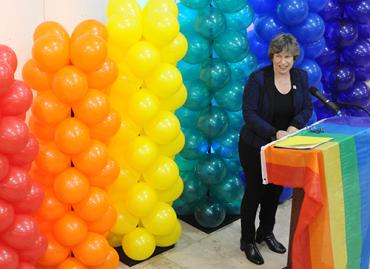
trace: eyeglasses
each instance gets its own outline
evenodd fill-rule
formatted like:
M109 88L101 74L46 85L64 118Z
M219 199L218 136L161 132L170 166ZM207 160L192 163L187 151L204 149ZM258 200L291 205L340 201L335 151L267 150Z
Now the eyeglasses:
M318 134L320 133L324 133L325 131L323 128L319 127L312 127L308 129L309 132Z

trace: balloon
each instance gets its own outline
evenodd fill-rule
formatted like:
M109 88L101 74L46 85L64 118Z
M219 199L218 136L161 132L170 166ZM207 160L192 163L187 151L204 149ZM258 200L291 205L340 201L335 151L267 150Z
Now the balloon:
M107 209L101 217L95 221L89 222L88 223L87 222L89 231L98 233L103 235L107 232L111 230L112 227L116 221L117 217L116 209L111 205L109 205Z
M16 116L21 114L25 112L30 108L32 101L32 92L25 83L21 81L15 80L8 89L8 90L5 94L1 96L0 102L2 114L4 116Z
M358 38L358 28L357 24L349 20L344 19L340 21L339 26L339 46L344 47L352 45Z
M122 247L125 254L130 258L134 260L143 260L149 258L153 253L155 249L155 240L152 234L151 234L144 228L139 227L124 236L122 242Z
M8 174L1 180L0 185L0 198L10 202L16 202L20 201L26 197L31 187L31 179L26 170L12 165L9 169Z
M221 182L225 176L227 172L227 170L223 161L220 157L214 154L209 154L200 159L195 168L195 176L204 183L208 185L211 184L217 184Z
M370 23L370 5L368 1L364 0L359 0L361 1L357 1L346 3L345 7L345 11L346 15L352 19L354 21L359 23L368 24Z
M47 234L47 241L48 241L47 245L47 249L43 256L38 260L38 264L42 265L43 266L50 266L54 267L58 264L62 262L68 257L70 253L70 249L63 246L56 241L52 235L53 234Z
M53 234L56 240L62 245L66 247L70 247L74 246L78 244L87 236L88 228L86 223L73 213L67 213L55 222L53 226Z
M195 208L194 215L195 218L198 223L204 227L210 228L214 228L218 226L224 221L226 214L225 208L223 207L221 203L211 198L207 197L206 198L200 201Z
M40 207L37 213L39 217L43 219L48 221L52 221L61 218L67 211L67 206L57 199L52 189L44 189L44 198ZM69 205L68 208L69 210Z
M200 67L198 64L190 64L184 61L181 61L177 63L177 67L181 73L183 78L187 78L195 76L195 77L199 77Z
M143 173L144 181L149 184L149 185L157 190L163 190L167 189L173 185L177 180L179 176L179 170L175 162L170 158L161 155L149 169Z
M175 157L175 161L178 166L181 172L182 171L188 171L193 170L197 162L197 160L190 160L185 158L180 155L176 155Z
M367 67L356 67L354 68L355 76L357 80L361 80L366 81L370 79L370 65L365 66Z
M326 46L325 47L322 53L319 57L316 58L317 62L322 66L329 66L335 64L337 64L339 57L339 51L334 48Z
M184 105L185 108L192 110L201 110L206 108L209 106L211 99L210 94L207 87L206 86L202 81L195 79L197 80L188 80L184 82L188 91L188 97ZM193 126L194 121L192 121L191 126ZM179 116L180 120L181 122L181 116Z
M164 110L158 113L156 117L145 125L144 130L150 139L159 144L167 144L174 140L178 136L180 132L180 123L176 116L172 113Z
M196 202L190 203L189 203L184 200L180 198L175 201L174 200L173 206L177 213L177 214L182 216L185 215L189 215L193 214Z
M70 158L61 152L52 141L48 143L44 144L41 145L39 153L37 157L36 162L37 167L41 169L41 170L51 174L58 174L60 173L70 166Z
M14 249L10 248L4 244L2 243L0 243L0 268L13 269L17 269L19 264L19 259L17 253Z
M160 100L160 104L161 108L165 110L174 111L178 109L182 106L183 106L186 100L188 95L187 90L184 84L182 84L182 85L179 90L178 90L172 95L166 98L161 98Z
M325 24L322 18L316 13L309 13L305 20L300 24L294 26L290 29L293 35L302 43L311 43L319 40L323 35L325 31Z
M267 42L260 38L255 31L251 31L247 33L248 37L248 42L250 46L250 49L257 58L262 59L267 57L268 55L268 46Z
M105 260L101 265L95 266L91 266L90 269L115 269L119 267L119 257L117 252L114 248L110 247L109 250L108 255L107 255Z
M0 231L1 233L8 229L13 222L14 220L15 215L14 208L11 204L5 201L1 200L0 201ZM1 263L1 257L0 259L0 265Z
M307 0L309 6L310 12L318 12L320 11L327 5L328 1L329 0Z
M106 12L107 17L111 16L112 14L119 13L121 14L121 16L125 13L135 16L137 16L141 14L141 10L140 6L137 2L136 0L127 0L123 1L119 0L109 0L107 5Z
M141 221L145 229L154 235L165 235L170 233L174 228L176 224L177 218L175 211L169 204L162 202L158 202L151 212L147 215L141 218Z
M90 187L88 195L81 201L73 205L74 212L81 218L86 221L95 221L102 217L107 210L109 206L109 197L105 191L95 187Z
M75 258L68 258L65 260L56 267L56 269L87 269L87 267L85 266Z
M142 217L147 215L153 210L156 205L158 198L155 190L146 183L140 182L141 183L134 184L131 188L127 190L126 195L125 204L129 212L133 215L137 217Z
M201 9L206 7L210 4L210 0L180 0L180 3L189 8L194 9Z
M0 95L2 95L6 93L14 81L14 71L9 64L0 61Z
M179 221L176 221L174 227L170 233L165 235L155 235L155 241L157 246L162 247L167 247L173 245L177 242L181 235L182 231L182 227Z
M209 90L214 91L221 88L227 84L230 79L230 68L226 62L218 58L211 58L203 64L202 64L200 72L200 80L206 84L209 88Z
M193 30L193 25L195 18L197 14L195 10L189 8L180 2L177 4L179 14L178 15L178 19L180 26L180 31L183 33L188 33L188 32ZM207 2L210 0L206 0Z
M207 7L199 11L194 23L194 29L199 33L206 38L210 39L214 39L216 38L225 31L226 27L226 21L225 17L222 12L218 9L213 7Z
M193 32L186 35L188 42L188 49L186 54L183 60L184 61L190 64L199 64L203 62L209 58L212 52L210 40L195 32Z
M231 202L237 199L241 200L243 196L244 192L244 187L242 182L238 175L230 173L225 176L225 177L219 184L215 184L210 186L210 194L213 198L226 203Z
M104 24L96 20L92 19L88 19L83 21L76 26L73 31L71 38L71 40L73 40L84 34L88 34L101 37L103 40L107 41L108 39L108 33L107 29Z
M36 239L32 244L30 248L28 249L18 251L19 256L20 260L35 264L44 254L47 248L48 244L47 238L44 234L39 234Z
M259 37L261 37L265 42L269 42L277 35L284 32L287 32L287 27L279 21L277 17L274 15L267 15L269 16L265 16L257 17L254 23L255 30Z
M41 36L35 40L32 49L32 56L35 61L42 71L51 72L51 73L55 72L69 64L69 40L56 35L45 34Z
M31 115L29 119L29 126L32 133L36 135L36 138L37 136L39 140L44 142L46 141L50 141L54 140L54 135L56 126L50 125L51 124L46 124L43 122L37 119L36 118L35 116Z
M238 12L246 6L247 2L247 0L213 0L213 5L219 9L223 12L228 13L234 13Z
M225 87L214 93L214 97L218 105L222 108L229 111L237 111L241 110L242 106L242 100L244 89L244 84L240 81L230 81Z
M339 66L338 66L333 70L330 72L328 81L325 79L322 80L327 83L327 86L332 86L335 90L339 91L343 91L347 90L352 86L355 81L355 75L351 67L349 66L344 64Z
M62 25L56 22L52 21L46 21L44 22L39 24L34 31L33 36L33 41L35 41L41 37L47 35L53 35L58 37L59 38L68 40L69 36L67 32Z
M182 176L184 183L184 189L180 199L184 200L187 203L191 203L199 200L207 194L207 190L208 190L207 186L203 181L196 177L193 171L188 171L190 172L184 172L183 171Z
M88 147L90 139L89 129L83 123L78 120L74 118L70 118L62 121L57 127L55 131L55 142L58 148L63 152L67 154L77 154L81 152Z
M5 155L1 154L0 155L0 181L8 174L9 168L9 161L7 157Z
M179 198L182 193L184 188L184 184L181 177L178 177L174 184L165 190L157 191L159 201L170 203L174 201L178 198Z
M315 61L308 59L304 59L300 65L298 67L304 70L308 73L308 82L309 86L313 85L320 81L322 76L321 70L319 66Z
M196 111L186 108L186 106L183 106L175 112L176 115L180 121L182 128L190 128L194 127L194 122L196 122L200 114L200 111Z
M319 14L326 22L329 21L333 21L338 20L342 18L343 11L344 11L343 7L344 6L339 3L338 4L338 0L328 0L326 5L324 7L319 13Z
M293 1L289 0L283 0L278 2L277 9L277 16L281 22L283 22L285 25L292 26L299 24L305 20L308 14L309 10L309 5L308 1L304 0L297 0Z
M106 239L101 235L94 233L89 232L83 241L76 246L72 247L72 251L74 255L79 261L88 266L96 266L102 264L106 258L109 253L110 249L109 245Z
M117 218L114 224L111 228L110 231L113 233L121 235L126 234L130 232L136 228L139 222L139 218L131 214L126 208L122 202L117 202L113 204L114 207L117 212Z
M87 74L88 85L90 89L91 88L96 89L103 90L106 88L115 81L118 76L118 69L115 63L111 60L107 58L101 66L96 70Z
M251 6L247 3L240 11L232 13L224 13L224 14L226 21L226 25L227 29L233 30L236 31L241 31L247 28L253 22L254 16L255 15L253 10Z
M249 52L249 48L248 41L244 34L234 31L227 31L222 35L215 39L213 43L213 47L219 57L228 62L232 62L233 63L238 62L245 58Z
M88 175L95 175L99 173L103 169L107 162L108 158L108 151L106 145L97 140L91 140L87 148L79 154L72 157L72 161L75 167L80 171Z
M368 24L358 24L358 26L359 36L366 39L366 38L370 38L370 25Z
M39 145L34 135L30 134L26 144L24 148L16 154L8 155L8 157L10 164L17 165L26 165L32 162L36 157L38 153L39 149Z
M353 86L346 91L338 95L338 101L340 101L358 104L363 105L367 105L368 102L370 98L370 90L366 83L361 81L357 81L355 82L354 82Z
M77 203L81 201L87 197L89 192L89 182L87 177L81 173L75 168L69 168L60 174L56 176L54 183L54 191L57 198L62 202L68 204L73 204Z
M10 66L14 73L15 72L17 68L17 63L18 63L16 54L15 53L11 48L5 45L1 44L0 45L0 61L3 62L7 63Z
M252 6L253 10L257 13L270 13L275 9L276 5L276 1L274 0L248 0L249 4Z
M88 83L86 75L80 70L73 66L66 66L58 71L54 76L52 88L53 92L60 101L68 103L79 101L81 99L85 96L88 90Z
M149 0L146 4L144 8L144 13L149 12L155 12L170 13L176 17L178 16L178 11L177 6L175 2L171 0Z
M228 129L223 135L219 137L212 141L212 147L217 154L224 158L235 158L238 156L238 152L239 132L237 131L232 129Z
M99 173L93 176L89 177L89 181L91 186L95 186L97 187L104 188L114 182L115 181L119 174L119 167L116 161L113 160L109 158L105 165L99 172Z
M120 116L116 111L112 110L110 110L107 116L101 121L95 125L91 126L89 126L90 128L90 134L91 138L92 138L104 141L112 137L116 134L120 127Z
M140 136L136 138L127 145L126 152L125 151L126 158L130 166L134 169L140 171L144 171L157 159L158 155L158 148L155 143L145 136Z
M43 189L41 185L35 182L31 182L31 186L25 198L18 202L14 203L15 211L18 213L32 214L36 212L40 206L43 200L44 196L44 194Z
M182 157L192 160L196 159L202 156L208 152L209 145L207 139L204 135L203 133L198 130L193 128L185 129L183 131L185 135L186 138L185 145L180 154L181 154Z
M226 112L222 109L216 106L212 106L208 108L210 109L206 109L202 111L198 119L197 124L198 129L202 131L206 136L210 138L214 138L219 136L221 135L227 130L228 126L228 120Z
M183 133L183 132L180 131L179 135L173 140L167 144L161 145L159 148L159 154L162 155L173 158L173 156L174 156L180 152L183 148L185 144L185 137Z
M322 37L321 39L312 43L304 44L303 46L304 52L304 56L307 58L314 59L321 55L322 54L324 50L326 45L325 38Z
M160 52L161 58L161 62L174 64L174 65L184 57L187 52L188 48L188 42L185 36L181 33L179 33L170 43L161 48Z
M364 67L370 64L370 41L366 39L358 39L357 42L343 50L342 55L346 63L350 64L357 67L358 66L362 66Z

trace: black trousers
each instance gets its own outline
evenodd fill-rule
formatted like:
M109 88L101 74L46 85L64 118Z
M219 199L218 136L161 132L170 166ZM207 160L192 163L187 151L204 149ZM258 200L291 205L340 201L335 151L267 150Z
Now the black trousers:
M240 161L246 177L246 185L241 207L240 215L241 219L241 237L245 242L250 243L255 241L255 222L257 210L259 205L261 205L259 217L260 224L259 225L265 233L271 233L275 224L275 217L280 195L283 189L282 186L271 184L264 185L262 182L260 148L255 148L247 144L246 145L241 137L239 143L239 151Z

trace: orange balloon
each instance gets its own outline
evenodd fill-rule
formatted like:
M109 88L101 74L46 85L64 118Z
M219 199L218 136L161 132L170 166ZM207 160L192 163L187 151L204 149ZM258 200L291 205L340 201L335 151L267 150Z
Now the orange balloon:
M118 69L115 63L111 60L107 58L99 69L90 73L87 74L88 83L90 88L94 88L102 90L106 88L115 81L118 75Z
M54 191L57 198L62 202L68 204L72 204L77 203L81 201L87 197L89 193L89 183L87 177L81 173L75 168L69 168L55 178L54 185Z
M67 258L70 253L70 252L69 248L67 248L58 243L51 234L47 234L48 244L48 245L47 249L45 253L38 262L40 265L45 266L55 266L63 261Z
M86 72L91 72L99 69L103 64L107 56L107 45L105 40L99 36L94 35L89 33L86 33L71 40L70 51L71 62L77 67Z
M67 32L62 25L56 22L52 21L45 21L47 22L40 23L36 28L34 31L33 36L33 41L35 41L42 36L47 35L55 35L63 39L69 40L69 36Z
M75 258L70 257L61 263L55 268L58 269L87 269L89 268L85 266Z
M96 266L91 266L90 269L114 269L118 268L119 264L119 256L115 249L111 247L110 246L109 252L107 256L105 262L104 260L103 264Z
M54 135L56 126L46 124L37 119L35 116L31 115L29 121L30 130L34 133L39 140L50 141L51 141L54 139Z
M76 214L84 220L87 221L95 221L102 217L108 208L109 206L109 199L107 193L99 188L95 187L91 187L87 196L81 201L73 205L73 208Z
M48 143L40 145L40 149L37 157L35 161L36 164L38 168L47 173L52 174L54 175L62 172L70 166L70 158L60 151L57 147L54 142L48 142Z
M69 118L61 122L57 127L55 131L55 135L54 139L56 144L61 151L67 154L77 154L81 152L86 149L88 145L90 140L90 136L88 127L78 120L74 118Z
M88 225L89 231L98 233L103 235L108 231L109 231L116 221L117 215L116 211L112 205L109 205L107 209L103 215L97 220L92 222L88 222Z
M67 103L79 101L81 99L85 96L88 90L88 84L86 75L80 70L73 66L66 66L57 72L54 77L52 86L52 90L57 97L63 102L67 102Z
M95 233L88 233L85 239L81 243L76 246L72 248L72 252L77 259L84 264L90 266L97 266L103 264L107 257L110 251L110 247L106 239L102 235Z
M51 174L46 172L41 169L37 168L37 166L33 165L30 171L30 175L32 179L41 184L44 186L48 186L48 187L52 186L52 185L54 181L54 176Z
M35 218L36 221L38 225L39 230L44 234L47 234L52 232L52 230L53 222L52 222L49 220L45 220L40 217L36 215Z
M103 169L107 162L108 158L108 151L106 145L97 140L91 140L87 148L79 154L72 157L72 161L76 168L80 171L86 174L91 175L95 175L99 173Z
M118 166L117 162L112 159L109 159L102 170L96 175L89 178L90 184L92 186L101 187L99 188L104 188L108 186L114 182L117 178L119 174L120 170L119 166Z
M54 125L60 122L70 116L71 108L67 105L59 100L54 94L51 90L50 90L39 93L33 102L32 109L32 113L41 121L50 125Z
M114 136L118 131L120 127L121 121L120 116L116 111L112 110L110 110L110 111L104 120L103 120L97 124L92 126L90 126L90 132L91 138L94 138L100 140L105 141Z
M44 198L40 207L37 213L38 216L43 219L51 221L51 220L55 220L59 218L64 215L67 211L68 207L56 198L55 194L54 194L53 190L48 188L44 190Z
M23 79L29 86L35 90L40 91L50 90L51 89L52 81L53 78L51 73L45 72L40 69L37 65L36 61L32 59L29 59L24 65L22 71L22 75Z
M65 39L61 38L56 35L46 34L39 37L34 43L32 49L32 56L35 61L42 71L54 73L63 67L69 64L69 41Z
M107 95L100 91L95 89L90 89L84 97L77 103L72 106L73 111L76 118L89 125L93 125L97 124L105 119L110 111L110 107L108 97Z
M82 22L76 26L72 34L71 40L72 39L74 39L86 33L87 33L103 38L106 42L108 39L108 32L104 24L98 21L93 19L89 19Z
M53 229L53 234L56 240L62 245L68 247L74 246L80 243L86 237L88 230L87 224L81 219L73 213L67 213L55 222Z

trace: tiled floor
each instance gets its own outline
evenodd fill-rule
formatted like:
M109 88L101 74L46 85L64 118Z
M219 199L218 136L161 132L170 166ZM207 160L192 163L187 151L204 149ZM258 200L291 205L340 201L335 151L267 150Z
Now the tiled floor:
M183 222L183 232L182 236L174 248L135 266L130 267L134 269L215 269L255 269L281 269L286 265L287 255L277 254L270 251L265 244L260 245L261 252L265 260L265 264L261 266L257 266L249 262L245 257L244 253L239 250L240 228L240 220L228 225L213 233L207 234ZM290 214L291 202L288 201L278 207L277 222L275 229L275 234L280 241L287 246L288 246ZM123 264L119 268L131 268Z

